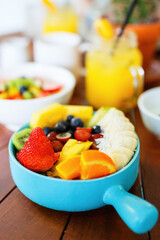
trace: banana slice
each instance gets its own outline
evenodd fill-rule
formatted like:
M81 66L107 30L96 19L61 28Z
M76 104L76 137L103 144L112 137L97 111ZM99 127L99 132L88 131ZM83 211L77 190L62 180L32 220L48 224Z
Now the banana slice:
M111 142L111 148L113 149L117 149L117 147L124 147L130 149L132 151L136 148L137 144L137 140L135 138L129 137L125 138L127 137L121 137L121 136L116 138L112 141Z
M109 154L111 155L117 153L125 154L128 158L128 162L130 160L133 155L134 152L131 150L125 147L119 146L121 147L119 147L116 149L111 149Z
M123 112L114 108L111 108L108 112L97 124L101 126L104 133L104 138L97 140L99 150L106 153L107 154L111 157L115 164L117 169L118 170L125 166L131 159L134 153L135 149L137 145L137 141L135 132L135 128L134 126L124 114Z
M134 133L135 129L132 123L124 121L120 121L118 122L110 122L104 130L104 132L108 133L109 134L114 132L129 131L133 131Z
M110 120L111 122L114 118L119 116L120 117L125 117L124 113L121 111L114 108L111 108L105 115L97 124L98 125L99 125L103 128L108 125L109 122L110 124Z
M114 133L110 132L110 140L112 140L113 138L113 140L119 136L123 137L127 137L125 138L130 137L131 137L135 139L136 139L136 135L135 132L131 131L122 131L118 132L112 132Z
M122 153L114 153L110 155L111 158L115 164L117 170L119 170L125 166L128 162L128 156L126 154Z

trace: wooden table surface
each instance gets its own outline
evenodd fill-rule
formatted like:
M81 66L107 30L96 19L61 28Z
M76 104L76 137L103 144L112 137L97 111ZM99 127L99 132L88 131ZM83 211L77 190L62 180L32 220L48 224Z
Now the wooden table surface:
M0 239L5 240L42 240L46 239L61 240L113 240L145 240L149 239L156 240L160 240L160 220L156 225L149 233L140 235L133 233L122 221L112 206L106 206L100 209L81 213L72 213L56 211L39 206L28 199L17 189L12 179L9 167L8 148L8 142L12 132L7 129L2 125L0 125L0 198L1 202L0 211ZM135 110L136 130L139 136L141 145L141 155L140 160L141 170L135 183L130 192L141 197L144 195L145 199L149 201L156 206L160 211L160 142L149 132L145 128L139 115L138 108ZM78 83L71 101L71 104L86 104L84 96L84 83L82 79Z

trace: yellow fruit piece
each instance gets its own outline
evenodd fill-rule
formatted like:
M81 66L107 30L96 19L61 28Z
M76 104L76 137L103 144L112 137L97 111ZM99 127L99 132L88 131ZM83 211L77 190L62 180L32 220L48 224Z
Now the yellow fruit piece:
M94 25L99 35L104 38L109 38L113 37L114 33L114 31L113 27L110 22L106 19L102 18L98 19L94 22Z
M20 93L18 89L13 87L11 88L9 88L8 91L8 95L9 97L13 97L19 95Z
M43 128L47 126L48 127L54 127L55 124L61 120L65 119L66 115L66 108L62 105L58 103L57 103L50 105L35 112L33 114L31 118L30 125L32 129L36 127L39 127Z
M65 144L62 149L62 152L66 151L67 149L73 146L79 142L75 139L69 139Z
M89 106L85 106L69 105L64 106L66 107L67 111L67 115L73 115L75 117L81 118L85 124L90 120L93 114L93 107Z
M36 98L41 92L40 88L33 86L32 85L29 89L29 90Z
M67 159L76 155L79 155L82 151L87 150L88 150L92 143L93 142L88 141L86 142L78 142L69 147L64 146L60 155L59 162L64 161Z
M63 147L61 153L60 151L60 156L58 160L58 162L64 161L62 160L66 157L63 157L63 152L65 156L65 153L68 149L72 147L78 143L78 141L74 139L69 139L65 144Z
M84 142L85 144L83 151L84 150L88 150L92 144L92 142L88 141Z
M8 97L8 96L7 92L4 92L0 94L0 99L7 99Z
M56 166L56 171L57 171L59 176L63 179L71 180L76 178L80 177L80 162L81 156L79 155L75 155L77 156L73 156L64 161L60 163Z

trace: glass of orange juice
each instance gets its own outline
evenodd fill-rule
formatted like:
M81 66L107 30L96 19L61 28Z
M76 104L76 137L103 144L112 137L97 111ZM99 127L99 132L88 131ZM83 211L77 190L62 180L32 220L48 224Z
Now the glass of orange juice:
M135 33L128 31L126 31L115 46L116 34L109 38L104 38L97 35L93 37L93 42L90 51L86 55L86 97L89 103L96 108L103 106L115 107L124 110L126 110L135 107L137 99L143 89L143 84L144 72L142 68L142 56L140 52L137 47L137 43Z
M54 10L49 8L47 10L45 19L44 23L43 32L46 33L57 31L65 31L73 33L77 33L78 30L79 18L75 11L74 10L71 4L68 4L60 6L55 6L55 8Z

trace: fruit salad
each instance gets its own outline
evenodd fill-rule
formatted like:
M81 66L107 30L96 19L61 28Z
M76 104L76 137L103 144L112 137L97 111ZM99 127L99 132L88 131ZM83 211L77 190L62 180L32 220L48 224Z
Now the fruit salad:
M19 99L30 99L43 97L48 96L52 94L54 94L62 90L63 86L55 82L45 80L45 81L38 77L30 78L24 76L15 79L7 80L1 80L0 83L0 99L8 99L12 100Z
M30 128L26 128L18 132L13 135L13 143L17 151L16 156L18 161L25 167L31 170L50 177L56 177L67 180L80 179L92 179L106 176L114 173L122 168L132 159L137 145L137 141L134 127L127 117L126 118L123 112L114 108L102 107L94 113L92 106L79 106L63 105L56 103L37 111L32 115L30 123Z

